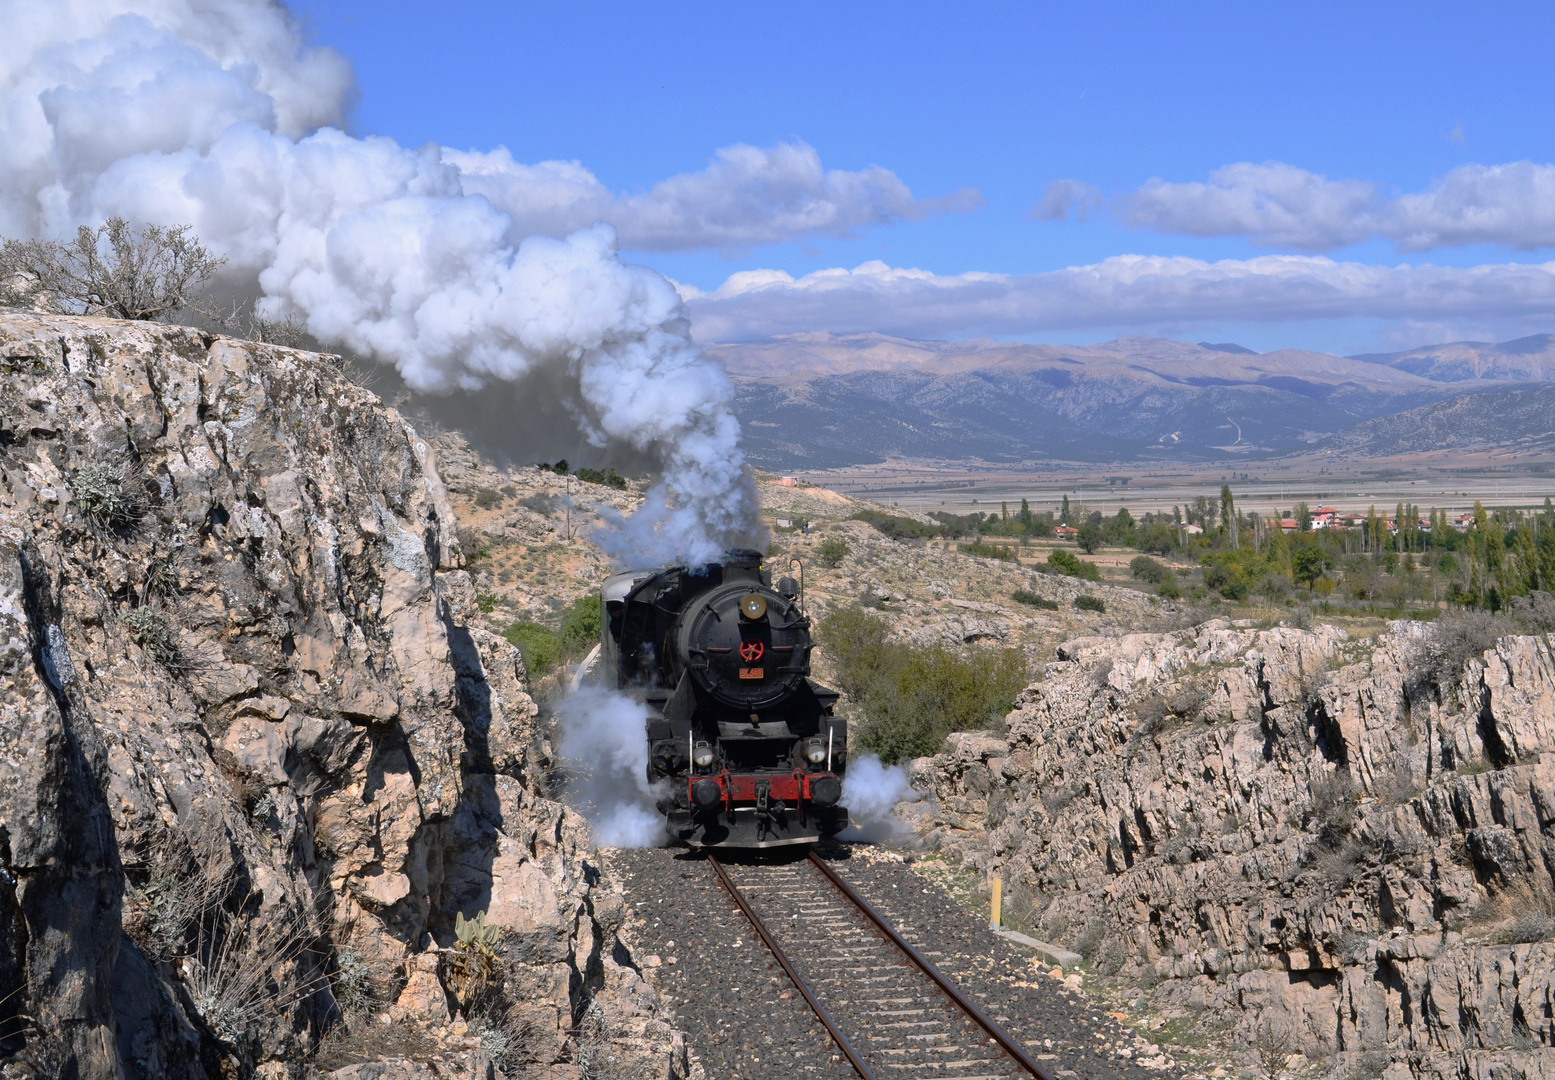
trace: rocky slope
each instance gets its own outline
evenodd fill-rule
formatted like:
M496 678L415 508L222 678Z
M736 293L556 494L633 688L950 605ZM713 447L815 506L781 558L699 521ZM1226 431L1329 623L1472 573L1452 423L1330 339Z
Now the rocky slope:
M4 313L0 320L0 1045L8 1077L298 1077L327 1067L340 1077L494 1076L577 1077L607 1057L622 1074L685 1075L685 1051L616 935L624 906L590 858L583 821L544 794L548 755L517 651L479 626L453 514L430 444L325 358L168 326ZM458 938L455 923L481 913L488 929Z
M1399 622L1374 639L1353 640L1333 627L1256 629L1220 620L1181 632L1072 639L1018 702L1005 735L963 732L943 755L914 762L913 782L928 798L904 808L928 844L1007 884L1009 923L1089 955L1107 990L1163 1036L1205 1047L1209 1063L1255 1065L1335 1076L1518 1078L1555 1076L1555 764L1555 654L1541 637L1505 637L1486 653L1432 668L1425 627Z

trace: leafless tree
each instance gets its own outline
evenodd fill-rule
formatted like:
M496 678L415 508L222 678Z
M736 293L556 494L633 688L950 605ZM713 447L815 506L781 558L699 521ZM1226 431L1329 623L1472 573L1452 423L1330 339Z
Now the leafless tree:
M115 216L96 229L82 225L73 241L23 240L7 239L0 249L0 303L19 306L35 306L70 314L101 314L123 319L154 320L193 306L202 287L226 261L211 254L185 226L134 226Z

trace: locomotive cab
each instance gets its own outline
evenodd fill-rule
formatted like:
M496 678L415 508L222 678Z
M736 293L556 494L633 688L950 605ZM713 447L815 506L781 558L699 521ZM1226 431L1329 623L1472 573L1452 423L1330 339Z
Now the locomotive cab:
M736 549L711 565L614 574L602 586L602 677L606 685L640 696L649 708L645 736L648 746L648 779L656 789L672 840L692 846L765 847L813 842L847 827L848 814L840 804L847 757L846 722L832 715L837 693L810 681L811 622L800 606L797 587L787 577L774 584L757 551Z

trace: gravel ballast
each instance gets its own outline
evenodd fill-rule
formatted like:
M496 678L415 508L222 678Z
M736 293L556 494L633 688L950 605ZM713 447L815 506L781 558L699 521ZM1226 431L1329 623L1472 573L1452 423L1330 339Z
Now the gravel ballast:
M686 1031L709 1080L776 1080L780 1077L852 1077L856 1075L699 855L663 849L610 851L607 862L624 886L633 915L625 929L635 957L671 1001L677 1026ZM1107 1080L1182 1076L1175 1063L1033 960L1030 951L996 936L978 916L960 907L944 890L913 871L900 856L874 850L841 848L825 852L829 865L970 998L998 1022L1050 1075L1063 1080ZM734 877L743 885L758 880L762 865L793 864L797 853L740 859Z

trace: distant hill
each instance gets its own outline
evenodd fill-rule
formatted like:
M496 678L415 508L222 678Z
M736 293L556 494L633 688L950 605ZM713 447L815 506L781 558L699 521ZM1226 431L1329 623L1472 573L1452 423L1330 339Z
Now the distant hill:
M1458 345L1349 358L1295 349L1259 354L1242 346L1133 337L1091 346L1050 346L980 340L953 342L916 341L877 334L812 334L782 336L765 342L705 346L704 351L723 362L736 383L748 454L757 464L782 469L872 463L896 456L1011 462L1048 459L1081 461L1209 459L1269 455L1304 449L1363 420L1407 410L1467 391L1503 390L1510 383L1555 378L1555 349L1548 335L1500 346Z
M1361 354L1350 359L1387 366L1440 383L1491 382L1529 383L1555 380L1555 335L1539 334L1499 344L1478 342L1458 342L1387 354Z
M1446 450L1467 450L1491 448L1526 451L1555 451L1555 385L1460 395L1409 410L1360 422L1324 441L1320 447L1348 455L1378 457Z

